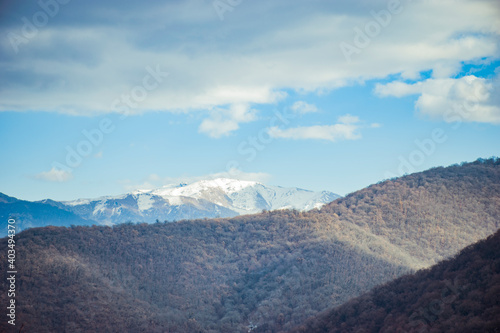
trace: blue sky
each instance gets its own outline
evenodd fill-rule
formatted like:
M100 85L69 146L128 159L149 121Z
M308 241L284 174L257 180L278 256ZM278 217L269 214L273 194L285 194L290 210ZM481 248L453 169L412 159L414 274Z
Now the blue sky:
M168 184L221 176L262 181L267 184L337 192L343 195L390 177L484 157L499 156L500 128L500 4L496 1L355 1L340 4L329 1L159 1L143 2L46 0L40 2L4 1L0 10L0 155L0 192L27 200L50 198L62 200L118 194L139 188L155 188Z

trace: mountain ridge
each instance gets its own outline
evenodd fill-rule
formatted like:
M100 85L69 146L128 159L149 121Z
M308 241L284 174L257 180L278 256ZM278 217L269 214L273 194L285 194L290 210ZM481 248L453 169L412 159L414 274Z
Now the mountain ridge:
M267 332L287 331L322 311L340 305L380 284L452 256L464 247L496 231L500 207L500 162L492 159L423 172L376 184L334 201L323 208L304 212L293 210L278 210L227 218L187 220L174 223L122 224L111 227L104 226L60 228L49 227L26 230L17 235L16 248L19 252L18 263L24 270L18 278L24 289L19 298L20 322L26 323L26 333L41 327L37 332L67 331L79 329L85 331L159 332L166 331L220 333L248 332L250 328ZM0 252L0 269L6 264L6 253ZM6 297L5 286L0 284L0 301Z
M39 202L33 202L22 200L0 193L0 238L7 235L7 222L9 218L16 218L16 231L19 232L26 229L36 227L42 227L50 225L57 226L66 226L75 225L90 226L98 223L95 221L83 218L80 216L71 212L56 204L47 204Z
M446 167L439 167L374 184L325 205L319 211L355 225L372 234L383 237L392 244L427 262L428 265L434 264L468 245L486 237L500 227L500 158L479 159L471 163L456 164ZM483 226L477 229L469 225L471 220L475 220ZM388 206L386 202L392 202L393 206ZM448 237L451 233L455 237Z
M319 207L339 197L339 196L329 191L316 192L295 188L287 188L276 186L269 186L253 181L247 181L225 178L218 178L209 180L202 180L190 184L168 185L158 189L146 190L138 190L118 196L107 196L95 199L80 199L73 201L60 202L67 207L67 209L85 217L95 219L106 225L128 222L128 220L146 222L153 222L157 220L175 220L201 218L232 217L244 214L252 214L265 210L288 209L308 210ZM83 209L87 209L87 213L79 213ZM92 212L89 211L89 205L93 208ZM116 205L119 200L122 204Z
M217 178L198 181L190 184L168 185L161 188L149 190L137 190L119 195L87 199L80 199L68 201L57 201L48 199L32 202L35 206L48 205L77 216L70 219L68 213L59 212L72 223L59 223L60 226L81 225L111 225L129 222L143 222L152 223L156 221L174 221L188 219L227 217L257 213L264 210L289 209L307 210L319 207L341 196L327 191L316 192L297 188L287 188L276 186L269 186L253 181L247 181L225 178ZM4 204L3 213L26 218L23 212L7 207L18 199L5 195L0 198ZM30 227L51 225L51 221L42 215L29 217L32 221L27 221L23 224ZM54 211L49 218L53 219L56 210L48 208L45 210ZM27 206L31 202L25 201Z

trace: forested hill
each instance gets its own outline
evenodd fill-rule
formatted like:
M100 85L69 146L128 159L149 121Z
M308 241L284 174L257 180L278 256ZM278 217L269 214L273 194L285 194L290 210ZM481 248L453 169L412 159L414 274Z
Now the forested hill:
M373 185L337 200L322 208L321 212L331 215L343 223L349 222L375 235L380 236L399 248L428 264L434 263L438 260L454 254L466 246L486 237L496 231L500 226L500 159L493 158L487 160L481 159L471 163L435 168Z
M444 332L467 333L471 332L492 333L500 331L500 231L486 239L466 248L454 258L441 262L429 269L420 271L416 274L402 277L383 286L374 288L374 290L339 307L310 320L289 333L378 332L382 333L403 332Z
M186 221L182 222L132 225L126 224L114 227L35 228L24 231L17 239L18 295L18 323L25 323L24 332L68 332L80 329L84 332L246 332L250 324L279 323L289 328L333 304L340 304L378 284L397 277L408 271L408 267L375 256L330 235L320 236L314 231L321 228L321 222L306 218L302 215L288 210L230 219ZM5 250L0 255L0 269L5 273L7 260ZM6 284L1 284L0 303L6 303ZM6 239L2 239L0 247L6 249Z
M16 257L18 291L16 295L18 332L22 322L24 333L35 332L246 332L250 329L268 332L291 329L308 318L333 306L340 305L380 284L430 264L498 230L499 204L499 161L491 159L447 168L439 168L374 185L331 203L322 210L302 212L284 210L227 219L200 220L150 224L126 224L113 227L50 227L29 229L16 236ZM0 252L0 270L6 272L7 254L6 250ZM6 283L0 285L0 304L7 302ZM4 321L0 321L0 331L11 329ZM0 240L0 249L7 249L7 238Z

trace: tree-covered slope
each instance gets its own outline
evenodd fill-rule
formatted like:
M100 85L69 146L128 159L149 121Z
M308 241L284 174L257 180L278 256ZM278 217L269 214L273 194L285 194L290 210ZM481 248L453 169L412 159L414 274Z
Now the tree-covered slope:
M25 231L16 236L18 279L18 324L25 323L24 332L78 331L83 332L246 332L250 329L273 332L291 329L308 318L333 306L338 306L380 284L435 262L458 251L461 245L466 246L497 230L499 211L499 162L494 159L445 168L439 168L374 185L333 202L324 209L305 212L284 210L226 219L183 221L174 223L128 224L112 227L36 228ZM0 303L7 302L6 284L0 284ZM0 269L5 272L7 263L5 250L0 252ZM8 240L2 239L0 248L6 248Z
M468 247L455 257L412 275L404 276L383 286L377 287L370 292L347 303L312 319L290 332L296 333L373 332L389 333L398 332L444 332L465 333L474 332L483 333L500 331L500 231L486 239Z
M375 257L341 241L322 239L310 231L317 227L316 222L303 218L300 213L285 211L226 220L196 221L147 225L124 225L113 227L38 228L27 230L18 236L17 244L19 277L18 302L19 322L25 322L26 332L54 332L72 325L89 332L108 328L111 323L122 331L163 332L167 330L178 332L243 332L251 322L259 324L269 322L296 323L336 302L341 303L379 283L403 274L408 268ZM1 259L2 271L6 270L3 252ZM0 298L3 302L6 294L3 289Z
M481 159L476 162L432 169L373 185L337 200L322 208L321 212L332 215L342 223L349 222L372 234L382 237L397 247L428 265L453 254L466 246L486 237L496 231L500 226L500 159L481 160Z

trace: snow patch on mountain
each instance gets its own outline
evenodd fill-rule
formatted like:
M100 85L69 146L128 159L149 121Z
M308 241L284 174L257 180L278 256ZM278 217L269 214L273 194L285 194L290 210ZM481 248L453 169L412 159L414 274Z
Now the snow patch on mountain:
M160 189L152 190L151 193L161 196L173 196L180 197L178 196L201 198L203 193L217 191L221 191L226 194L228 194L240 191L244 188L258 184L257 182L236 180L234 179L219 178L217 179L200 181L187 185L183 184L179 186L168 185Z
M223 217L231 217L243 214L252 214L266 210L289 209L308 210L319 207L340 197L332 192L315 192L297 188L285 188L277 186L269 186L253 181L247 181L224 178L204 180L190 184L168 185L159 189L149 190L138 190L131 193L94 199L81 199L61 203L69 210L85 218L90 218L106 225L134 221L154 222L156 220L170 220Z
M71 206L85 205L90 203L92 201L89 199L76 199L78 200L70 201L66 201L62 202L66 205Z
M140 194L138 195L137 196L137 201L138 209L141 211L145 211L152 208L155 201L154 201L150 195L144 194Z

